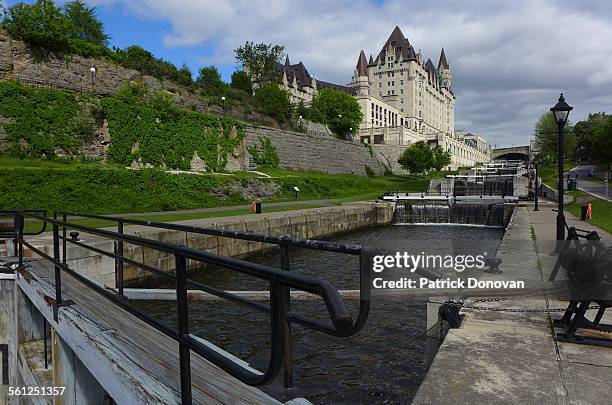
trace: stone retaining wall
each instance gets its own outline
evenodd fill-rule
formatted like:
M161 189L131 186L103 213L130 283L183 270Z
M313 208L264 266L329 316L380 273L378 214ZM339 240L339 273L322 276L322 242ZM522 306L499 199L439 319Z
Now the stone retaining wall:
M388 224L392 222L394 210L392 203L356 203L350 205L280 212L266 214L182 221L176 223L219 229L271 235L287 235L297 238L308 238L313 239L372 226ZM225 256L236 257L274 247L275 246L256 242L198 234L136 226L125 227L125 233L159 241L180 244ZM68 265L78 272L97 282L110 286L115 286L114 259L68 243L67 248ZM172 271L175 267L174 256L151 249L127 244L123 247L125 257L165 271ZM82 233L80 237L84 243L113 253L113 242ZM149 274L140 269L126 264L124 270L125 280L135 280ZM52 255L52 240L46 235L36 241L35 246Z
M352 173L360 175L366 175L366 166L370 167L379 176L384 172L376 157L370 154L369 148L361 143L336 139L330 136L299 133L264 127L248 127L246 131L246 145L259 144L258 137L263 136L269 138L276 148L280 159L280 166L287 169L319 171L329 173ZM251 166L250 155L246 153L245 166Z

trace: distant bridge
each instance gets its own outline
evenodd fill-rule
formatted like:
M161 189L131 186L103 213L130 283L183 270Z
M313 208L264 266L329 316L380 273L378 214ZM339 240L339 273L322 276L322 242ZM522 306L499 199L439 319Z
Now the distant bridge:
M492 150L491 157L492 160L523 160L528 161L530 152L529 146L513 146L515 147L497 148Z

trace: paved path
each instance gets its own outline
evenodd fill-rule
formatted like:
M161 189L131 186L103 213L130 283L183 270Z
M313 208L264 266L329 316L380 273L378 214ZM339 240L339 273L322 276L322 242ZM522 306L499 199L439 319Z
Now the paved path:
M573 404L588 405L610 404L609 387L612 380L612 349L598 346L590 346L559 342L553 338L550 320L559 317L559 313L551 313L545 308L564 308L568 304L543 295L510 299L476 305L497 308L541 308L542 312L518 313L461 309L465 317L462 328L450 330L412 404L428 404L445 403L452 399L452 404L529 404L564 405ZM543 202L539 212L534 212L532 205L519 207L501 242L497 256L502 258L502 278L537 282L546 279L556 257L550 254L556 230L554 204ZM596 229L589 224L579 221L567 212L568 223L583 229ZM612 244L612 235L598 230L606 244ZM601 323L610 323L612 316L606 315ZM531 233L535 233L536 241L532 240Z
M606 184L590 180L583 179L579 178L577 183L578 189L582 191L600 198L605 199L612 200L612 188L610 184ZM607 193L606 192L606 187L608 188Z
M603 199L612 199L612 188L609 183L607 185L601 182L595 181L588 178L588 172L595 169L595 166L591 165L585 165L581 166L577 166L565 173L573 177L578 177L577 185L579 190ZM606 186L608 188L608 192L606 195Z

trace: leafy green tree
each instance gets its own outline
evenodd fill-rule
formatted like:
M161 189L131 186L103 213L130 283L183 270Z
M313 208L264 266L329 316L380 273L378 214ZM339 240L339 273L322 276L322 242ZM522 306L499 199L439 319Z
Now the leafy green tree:
M232 72L231 81L230 87L241 90L249 94L253 94L253 89L251 80L248 74L245 71L240 70Z
M262 43L256 44L248 40L245 44L234 50L236 60L250 76L254 83L261 87L269 83L277 80L278 76L277 64L284 55L284 47L282 46Z
M322 89L317 94L312 101L311 108L316 111L320 112L323 118L323 122L338 136L343 137L353 131L357 129L363 118L363 114L359 105L355 98L346 92L332 89Z
M597 130L606 123L609 116L602 112L598 113L593 113L589 114L587 120L577 122L574 126L574 132L576 136L576 153L578 157L594 159L598 152L595 148L594 141L594 135Z
M198 77L196 80L196 84L201 87L209 94L216 94L222 89L225 84L222 80L219 72L216 67L211 65L212 66L204 67L200 68Z
M450 164L452 160L452 155L450 150L444 150L441 146L437 145L433 150L434 160L434 166L435 170L439 171Z
M612 163L612 115L604 115L604 117L600 116L594 124L591 131L588 136L592 147L592 157L597 161L604 164L609 168Z
M558 127L552 112L547 112L541 116L536 125L535 130L536 132L535 137L536 145L543 159L551 161L556 159L558 155ZM564 149L565 157L572 157L575 155L576 143L576 137L573 131L573 128L570 122L567 122L564 128Z
M293 114L293 107L290 101L288 92L280 88L277 83L270 83L258 89L255 94L255 100L261 112L277 120L281 125L289 122Z
M70 35L72 30L72 25L51 0L37 0L34 4L18 3L7 8L1 25L11 36L21 39L34 46L56 51L68 51Z
M104 31L104 24L97 18L95 8L90 8L81 0L74 0L65 4L63 8L63 14L71 25L69 35L71 39L77 39L99 45L105 45L109 37Z
M169 79L179 83L183 80L187 78L187 74L188 68L184 68L178 69L171 63L162 59L155 58L152 53L137 45L133 45L124 49L114 48L114 54L113 58L116 62L125 67L136 70L144 74L150 75L159 79Z
M419 174L427 171L434 167L435 163L435 159L433 150L428 145L426 141L419 141L407 148L399 157L398 162L403 169L408 171L413 174Z
M192 73L188 66L187 65L183 63L180 69L179 68L177 74L178 72L177 82L185 86L189 86L193 84Z

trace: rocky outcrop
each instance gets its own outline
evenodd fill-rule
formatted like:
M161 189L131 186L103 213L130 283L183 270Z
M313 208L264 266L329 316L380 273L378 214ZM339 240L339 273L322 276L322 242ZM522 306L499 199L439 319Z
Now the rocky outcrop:
M135 70L122 67L104 59L87 58L76 55L58 55L51 53L42 54L40 50L35 52L22 41L11 38L0 29L0 80L18 80L28 84L34 84L72 91L78 91L92 93L102 96L114 95L123 84L133 81L139 81L152 90L165 89L175 95L177 106L199 112L206 112L220 115L225 114L244 121L275 127L277 122L270 118L255 112L248 113L229 107L225 108L205 102L200 95L188 88L167 80L160 80L151 76L145 75ZM92 67L96 69L93 77L91 71Z

